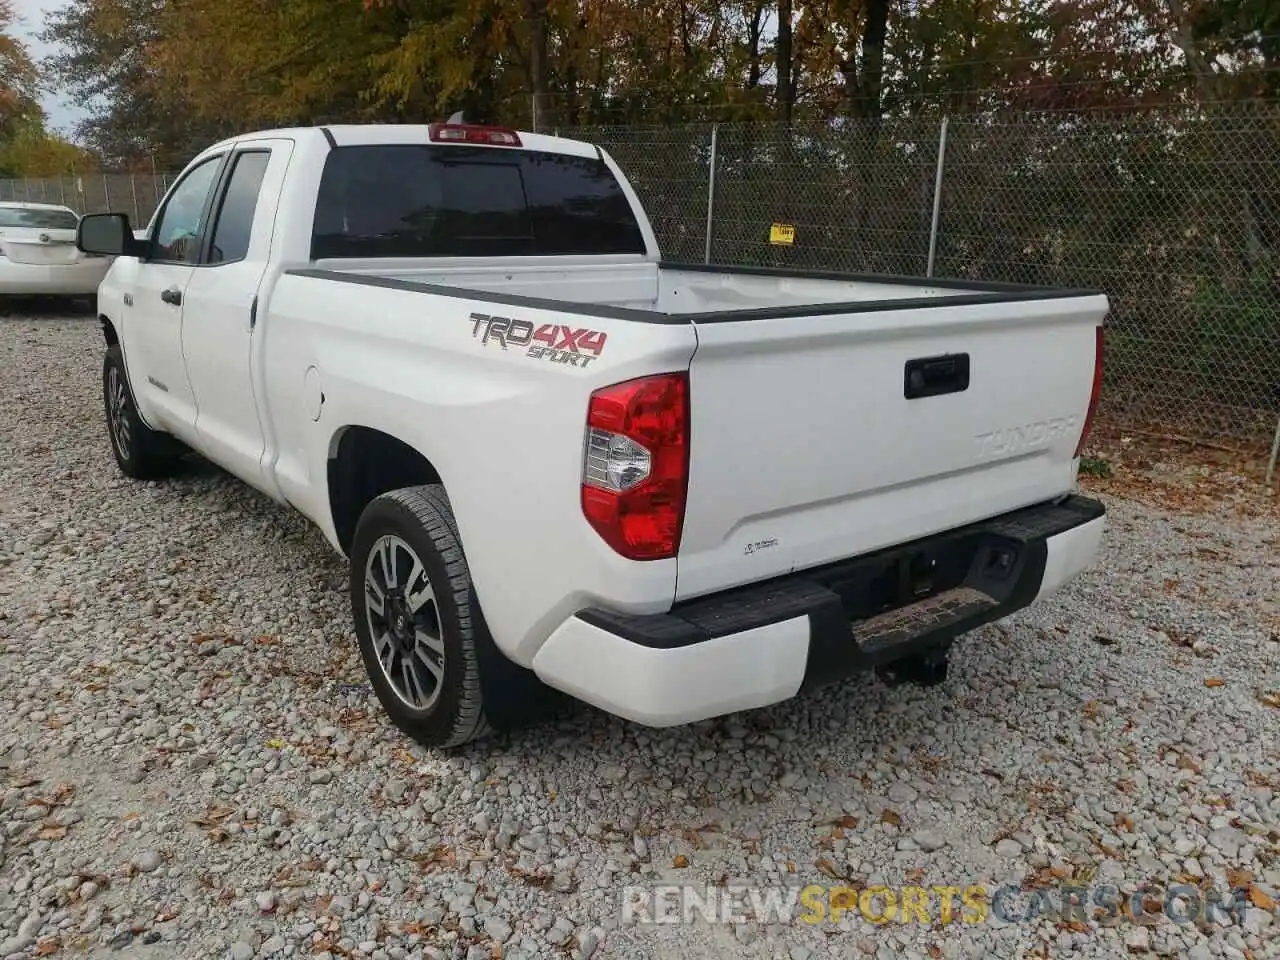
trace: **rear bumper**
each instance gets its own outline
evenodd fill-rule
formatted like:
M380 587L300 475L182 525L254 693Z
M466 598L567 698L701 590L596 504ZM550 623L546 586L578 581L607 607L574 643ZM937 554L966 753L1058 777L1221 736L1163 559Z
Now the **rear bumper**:
M776 703L810 687L947 646L960 635L1008 615L1059 589L1094 562L1105 527L1105 507L1094 499L1070 496L884 551L676 605L668 614L629 616L598 609L583 610L560 626L541 647L531 666L545 683L609 712L649 726L671 726Z
M95 294L111 264L110 258L93 258L69 264L51 265L20 264L0 257L0 295L86 296Z

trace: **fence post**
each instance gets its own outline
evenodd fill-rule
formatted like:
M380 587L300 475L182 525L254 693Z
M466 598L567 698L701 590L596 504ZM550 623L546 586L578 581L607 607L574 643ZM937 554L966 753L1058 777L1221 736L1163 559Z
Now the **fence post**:
M706 218L704 263L710 264L712 251L716 174L718 163L718 123L713 123L711 133L709 168L709 180Z
M111 203L109 195L109 186L108 175L104 173L102 178L104 187L104 208L103 212L111 212Z
M136 225L140 219L135 175L131 172L130 177L130 183L134 217L132 223Z
M947 136L949 117L945 116L941 120L940 137L937 158L931 223L927 263L926 276L932 278L934 269L940 216Z
M1278 457L1280 457L1280 418L1278 418L1267 470L1266 479L1268 486L1270 486L1275 475Z

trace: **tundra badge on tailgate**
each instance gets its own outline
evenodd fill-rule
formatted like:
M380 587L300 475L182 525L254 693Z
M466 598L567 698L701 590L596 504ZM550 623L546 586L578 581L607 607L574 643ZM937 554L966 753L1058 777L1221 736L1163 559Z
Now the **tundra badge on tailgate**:
M527 347L527 357L576 366L585 367L602 353L607 337L605 333L584 328L578 329L558 324L544 324L536 328L531 322L513 318L472 313L469 317L473 324L473 338L480 339L483 346L495 342L505 350L512 346Z
M1065 434L1069 433L1074 435L1077 431L1078 418L1072 414L1046 420L1006 427L978 435L974 438L978 445L980 459L1012 456L1045 448Z

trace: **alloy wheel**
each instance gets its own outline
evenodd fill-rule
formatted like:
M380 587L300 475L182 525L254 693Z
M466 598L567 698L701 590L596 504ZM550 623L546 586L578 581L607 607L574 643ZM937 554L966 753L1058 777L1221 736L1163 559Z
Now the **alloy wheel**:
M109 426L118 451L122 459L126 460L130 459L132 438L128 413L129 407L129 399L124 379L116 366L109 370L108 383L109 408L108 415Z
M435 705L443 688L445 653L439 613L431 583L421 558L405 540L395 535L383 535L374 544L366 561L364 601L370 634L382 673L399 700L412 710L425 711Z

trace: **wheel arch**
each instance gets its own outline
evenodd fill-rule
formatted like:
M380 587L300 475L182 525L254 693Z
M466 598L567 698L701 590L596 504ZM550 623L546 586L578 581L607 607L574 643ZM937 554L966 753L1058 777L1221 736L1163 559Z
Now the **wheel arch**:
M101 326L106 346L109 348L119 346L120 342L119 333L113 321L105 314L99 314L98 318Z
M330 516L337 544L344 554L349 556L359 518L367 504L379 495L398 488L443 482L440 472L430 458L410 444L380 429L360 424L350 424L337 429L330 438L327 460L327 485Z

